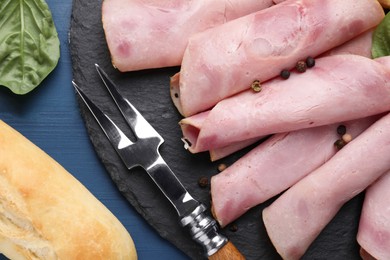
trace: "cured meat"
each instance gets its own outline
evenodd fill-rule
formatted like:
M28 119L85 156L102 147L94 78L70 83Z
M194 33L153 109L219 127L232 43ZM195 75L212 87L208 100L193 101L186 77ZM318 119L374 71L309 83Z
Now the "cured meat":
M351 54L363 56L365 57L372 58L371 47L372 49L372 41L373 33L375 28L373 28L363 33L351 40L322 54L320 55L321 57L326 56L334 55L347 54Z
M211 182L211 193L213 213L215 217L221 226L225 226L233 221L251 208L277 195L293 185L298 181L324 163L334 155L337 150L334 145L335 141L341 138L337 131L339 124L340 123L313 128L310 128L287 133L276 134L252 150L229 167L220 173L212 177ZM374 122L379 117L373 117L351 121L343 124L353 137L357 136Z
M339 124L324 126L296 131L289 134L283 133L274 135L272 138L256 147L230 167L211 178L211 193L214 215L221 226L225 226L246 212L250 208L263 202L286 189L325 161L334 154L335 150L331 144L338 138L335 129ZM355 54L367 57L371 57L372 29L346 43L327 52L326 55L349 54ZM223 148L215 149L210 151L212 161L217 160L259 140L259 137L253 140L249 140ZM378 117L377 116L369 118L346 123L349 134L356 136ZM270 184L266 180L276 180ZM321 149L321 143L325 144ZM301 159L306 162L300 163ZM283 156L282 160L277 159ZM262 159L265 157L270 159Z
M370 255L372 257L363 257L363 259L373 259L372 256L376 259L390 259L390 171L389 171L367 189L365 196L363 207L361 215L357 237L357 241L361 246L365 253Z
M263 139L266 139L266 137L257 137L255 138L246 140L231 144L227 146L215 149L213 149L209 151L210 155L210 160L212 161L216 161L242 149L256 143L257 142Z
M389 9L390 7L390 0L378 0L378 2L383 6L381 7ZM274 4L278 4L285 1L287 0L273 0Z
M301 74L293 73L288 80L276 78L263 84L262 91L258 93L249 90L220 102L211 110L200 115L206 115L199 127L191 123L199 118L199 114L184 119L180 122L184 136L192 145L188 148L192 152L199 152L226 146L232 143L274 133L279 133L361 118L385 112L390 109L390 67L382 63L390 61L390 56L382 58L381 62L360 56L354 55L337 55L316 59L316 66Z
M390 169L390 161L388 157L390 153L390 114L387 114L376 122L334 155L331 159L301 180L283 194L268 207L263 210L263 219L268 235L279 254L285 259L300 259L309 246L344 204L371 184L383 174Z
M284 69L294 68L296 62L310 56L314 57L349 40L380 23L384 16L384 12L378 1L366 0L289 0L268 8L234 20L222 25L195 35L190 39L184 55L179 76L175 76L171 84L171 96L174 103L181 114L187 117L208 109L215 105L218 101L249 88L254 80L265 81L277 76Z
M322 54L321 56L326 56L344 54L353 54L362 56L370 58L372 57L371 52L372 41L373 29L369 29L371 30L365 32L351 40ZM252 144L253 144L263 138L256 137L256 138L251 139L239 142L225 147L213 149L210 150L210 157L211 161L215 161L227 156ZM198 125L201 125L202 122L198 122ZM203 120L206 118L204 116Z
M102 6L102 20L107 43L111 54L113 65L121 71L129 71L180 65L185 48L189 37L193 34L224 23L228 21L268 7L272 5L272 0L214 0L202 1L180 0L104 0Z

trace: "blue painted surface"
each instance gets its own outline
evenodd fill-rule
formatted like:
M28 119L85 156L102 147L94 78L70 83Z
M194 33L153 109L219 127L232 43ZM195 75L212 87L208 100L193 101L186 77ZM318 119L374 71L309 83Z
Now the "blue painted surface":
M0 86L0 118L25 136L51 156L80 181L104 204L111 210L129 231L136 245L139 259L170 259L188 259L182 252L159 236L122 196L116 188L106 171L94 152L81 117L71 82L72 78L72 72L68 41L72 2L71 0L46 0L52 12L53 18L60 38L61 48L61 57L58 65L52 73L45 79L41 85L29 94L22 96L15 95L6 88Z

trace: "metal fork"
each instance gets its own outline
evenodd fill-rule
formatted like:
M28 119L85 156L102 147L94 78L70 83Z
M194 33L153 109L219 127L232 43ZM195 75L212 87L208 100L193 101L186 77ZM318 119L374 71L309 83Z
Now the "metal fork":
M222 235L218 231L217 225L215 220L205 214L206 208L203 204L193 198L172 171L163 159L159 152L159 147L165 141L158 133L129 101L119 93L115 85L103 70L95 63L98 74L121 112L125 120L130 127L136 138L136 141L131 141L113 121L93 103L74 81L72 82L75 89L90 111L98 123L128 169L138 166L142 167L149 175L175 208L180 219L180 224L184 227L188 227L191 235L193 239L204 247L207 256L211 259L245 259L232 244Z

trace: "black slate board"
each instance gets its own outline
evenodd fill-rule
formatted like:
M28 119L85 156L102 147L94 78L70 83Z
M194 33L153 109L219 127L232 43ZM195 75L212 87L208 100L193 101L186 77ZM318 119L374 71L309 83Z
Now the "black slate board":
M125 130L127 127L99 79L94 66L96 62L110 75L120 88L120 92L130 100L165 139L165 143L160 150L164 158L193 196L210 208L209 188L200 188L197 183L200 176L211 176L218 173L217 167L220 162L229 165L247 151L247 149L220 161L212 163L206 153L193 155L184 150L178 122L181 118L171 102L169 94L169 77L179 71L179 67L124 73L120 73L112 67L102 28L101 17L101 0L73 0L73 6L70 33L70 46L74 79L87 94ZM101 159L111 177L123 195L160 235L171 242L186 254L193 259L204 259L202 248L193 242L186 231L179 226L177 217L173 208L152 182L144 171L140 169L135 169L130 172L125 168L103 133L83 103L79 102L81 112L91 140L98 155ZM363 196L361 194L345 205L307 251L303 259L359 259L359 247L355 241ZM238 229L234 231L228 227L221 231L234 243L247 259L280 259L268 238L261 217L262 209L272 202L271 200L249 211L235 223Z

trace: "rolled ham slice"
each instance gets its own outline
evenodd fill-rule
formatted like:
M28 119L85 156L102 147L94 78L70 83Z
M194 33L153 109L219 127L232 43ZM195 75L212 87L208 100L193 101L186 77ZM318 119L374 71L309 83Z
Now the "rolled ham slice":
M344 54L351 54L358 55L370 58L372 57L371 52L372 42L372 38L374 29L371 29L358 36L353 39L322 54L321 56L326 56ZM211 149L209 152L211 161L215 161L225 157L254 143L262 139L260 136L255 138L238 142L234 144L219 148ZM202 124L202 122L198 122L198 126ZM205 119L206 117L202 118Z
M390 259L390 171L389 171L367 189L363 205L359 226L357 237L358 242L362 248L362 256L364 260L369 259Z
M121 71L129 71L180 65L185 48L189 37L193 34L224 23L228 21L268 7L272 5L272 0L208 0L202 1L180 0L104 0L102 4L102 18L104 30L113 65Z
M358 55L370 58L372 58L372 52L371 54L372 45L372 41L373 33L375 28L369 30L359 35L353 39L324 53L320 55L321 57L326 56L334 55L347 54L351 54Z
M216 161L234 153L247 147L258 142L263 139L265 139L268 137L258 137L251 139L237 142L224 147L219 148L215 149L209 151L211 161Z
M316 59L316 66L301 74L293 73L288 80L276 78L263 84L262 91L258 93L249 90L219 102L212 110L183 119L180 123L184 137L191 143L189 150L195 152L210 150L243 140L247 140L259 136L292 131L299 129L307 128L366 117L390 110L390 67L384 63L389 62L390 56L375 60L355 55L337 55ZM193 120L198 120L198 125L192 125ZM203 116L201 124L198 119Z
M277 134L271 137L248 153L222 172L216 175L211 178L211 195L213 212L214 216L220 225L224 227L242 215L251 208L277 195L293 185L298 181L330 159L337 151L334 144L341 136L336 132L339 125L344 125L348 131L353 137L357 136L373 123L379 117L375 116L363 119L295 131L294 132Z
M309 246L345 203L365 189L383 174L390 169L390 161L388 157L390 153L390 113L376 122L334 155L331 159L301 180L284 193L269 206L263 210L263 219L268 234L278 253L285 259L300 259Z
M293 68L297 62L310 56L314 57L349 40L380 23L384 16L383 9L377 1L369 0L288 0L271 7L234 20L198 34L191 37L183 57L179 76L174 77L171 83L171 98L181 114L187 117L211 108L219 101L234 94L250 88L252 81L257 80L263 82L279 75L282 70Z

